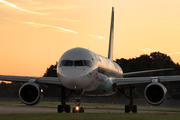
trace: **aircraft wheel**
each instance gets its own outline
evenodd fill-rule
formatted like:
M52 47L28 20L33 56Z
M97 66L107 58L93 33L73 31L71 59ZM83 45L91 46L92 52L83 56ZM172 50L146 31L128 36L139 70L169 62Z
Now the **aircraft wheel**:
M71 107L70 109L70 105L66 105L65 110L66 113L70 113Z
M129 113L130 111L130 107L127 105L125 105L125 113Z
M84 108L82 107L80 107L80 109L79 113L84 113Z
M72 113L77 113L75 106L72 110Z
M132 110L133 113L137 113L137 106L135 105L133 105Z
M57 110L58 113L62 113L63 111L62 105L58 105Z

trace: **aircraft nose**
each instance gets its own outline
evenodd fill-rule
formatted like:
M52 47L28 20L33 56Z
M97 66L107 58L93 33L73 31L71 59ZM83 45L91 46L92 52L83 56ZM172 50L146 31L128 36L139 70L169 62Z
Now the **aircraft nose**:
M64 74L62 75L68 79L72 79L82 76L82 72L84 71L77 69L73 68L75 69L64 69L62 73Z
M66 87L70 89L83 89L86 85L86 83L84 81L85 72L83 70L76 68L69 68L71 69L66 68L68 69L63 69L61 73L61 78L60 80L62 84Z

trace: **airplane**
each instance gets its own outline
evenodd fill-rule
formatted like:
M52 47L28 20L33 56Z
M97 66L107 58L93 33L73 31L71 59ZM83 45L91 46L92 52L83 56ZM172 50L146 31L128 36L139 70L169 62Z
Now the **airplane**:
M110 96L114 94L119 91L126 96L129 100L129 104L125 106L125 113L129 113L131 110L133 113L137 113L137 106L133 104L132 90L141 85L146 85L144 92L144 95L147 102L152 105L159 105L163 103L166 98L167 91L166 87L161 82L180 82L180 76L173 76L139 77L129 77L124 78L125 76L129 76L134 74L138 74L152 72L168 70L172 70L171 68L165 69L150 70L124 73L122 69L118 64L113 61L114 22L114 7L112 7L111 23L110 30L109 47L108 54L108 58L104 57L89 50L84 48L73 48L65 52L60 58L56 69L58 77L40 77L22 76L0 75L0 80L6 81L10 81L18 83L23 83L19 90L19 96L21 100L24 104L29 105L29 106L38 104L40 102L43 91L42 88L46 86L51 85L61 88L61 105L58 105L57 110L58 113L66 112L67 113L71 113L71 106L66 104L66 99L69 95L65 93L66 89L70 89L71 93L69 94L74 94L75 100L75 104L76 106L72 108L72 113L84 113L84 108L80 106L81 102L81 95L94 96ZM125 93L125 90L130 90L129 95Z

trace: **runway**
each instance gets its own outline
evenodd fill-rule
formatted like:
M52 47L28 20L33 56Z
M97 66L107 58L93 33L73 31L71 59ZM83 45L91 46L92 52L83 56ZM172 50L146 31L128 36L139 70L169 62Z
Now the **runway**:
M22 114L37 113L57 113L57 109L55 108L49 108L33 107L25 107L9 106L0 106L0 114ZM103 109L85 109L85 113L124 113L124 110L119 110ZM138 113L176 113L174 112L170 112L154 111L138 111Z

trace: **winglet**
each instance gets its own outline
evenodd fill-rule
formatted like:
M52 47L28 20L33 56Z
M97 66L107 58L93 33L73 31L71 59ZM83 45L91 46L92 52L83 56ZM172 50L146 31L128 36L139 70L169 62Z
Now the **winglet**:
M112 12L111 21L110 32L109 45L108 55L108 59L113 60L113 45L114 31L114 7L112 7Z

